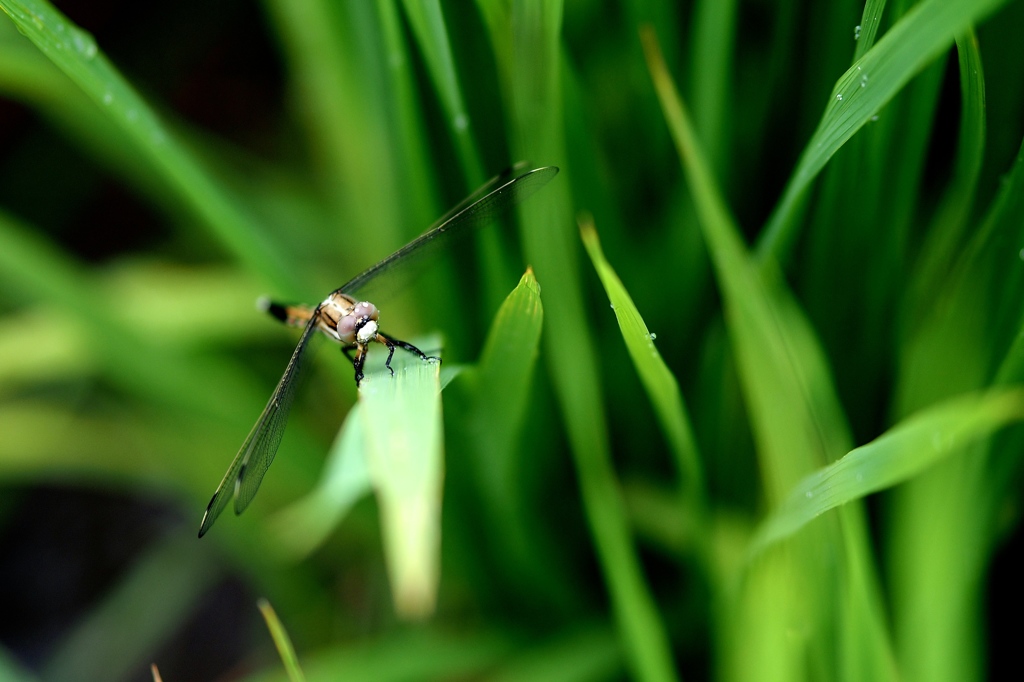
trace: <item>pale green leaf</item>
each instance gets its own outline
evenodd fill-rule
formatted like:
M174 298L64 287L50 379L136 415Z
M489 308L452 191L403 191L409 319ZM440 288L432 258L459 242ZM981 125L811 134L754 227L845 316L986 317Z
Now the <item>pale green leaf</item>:
M780 507L764 522L752 544L751 555L758 553L767 546L794 533L809 522L829 510L914 477L940 461L991 435L997 430L1024 418L1024 390L1013 388L955 398L912 415L875 440L852 451L838 461L810 475L799 482Z

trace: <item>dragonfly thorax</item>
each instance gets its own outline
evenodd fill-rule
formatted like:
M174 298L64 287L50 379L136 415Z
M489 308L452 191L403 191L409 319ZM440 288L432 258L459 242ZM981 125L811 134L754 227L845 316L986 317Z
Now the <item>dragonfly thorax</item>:
M344 344L351 345L366 344L376 339L378 328L379 311L372 303L365 301L359 302L345 294L335 292L320 305L321 328L330 336Z

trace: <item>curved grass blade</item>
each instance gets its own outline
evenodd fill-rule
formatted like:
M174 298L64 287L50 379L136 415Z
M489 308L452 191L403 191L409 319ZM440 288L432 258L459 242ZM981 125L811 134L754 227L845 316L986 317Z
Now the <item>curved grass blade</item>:
M302 334L283 375L263 412L233 460L213 496L204 515L198 536L203 537L227 505L229 500L234 497L236 514L241 514L255 495L266 472L272 463L284 432L289 411L295 395L300 372L305 366L312 340L316 337L318 314L314 311Z
M402 5L410 27L423 56L426 68L434 85L440 103L444 110L447 128L452 138L464 175L474 184L480 182L484 176L483 164L474 142L469 113L466 107L457 73L449 35L439 0L404 0Z
M499 441L503 450L511 453L514 439L525 416L531 380L537 357L543 321L543 310L539 285L532 270L528 269L514 290L508 295L493 321L475 374L477 399L477 416L490 441ZM499 464L497 470L505 470Z
M300 666L291 640L283 625L268 600L261 598L257 604L259 608L287 672L290 682L305 682L305 677Z
M678 383L664 362L653 342L654 337L648 330L634 303L603 252L591 218L587 216L580 219L581 237L611 303L630 357L654 407L659 421L672 449L689 501L696 502L704 500L703 473L691 424Z
M708 168L686 113L651 30L642 34L651 74L693 195L698 219L724 299L724 314L762 465L763 487L771 505L778 504L804 475L849 450L851 438L825 355L805 314L776 268L759 268L742 240ZM816 535L798 538L787 547L788 553L750 573L749 590L740 598L738 626L753 648L764 653L746 658L755 667L800 665L793 651L780 653L776 645L792 618L831 618L840 612L855 626L843 630L834 666L872 669L871 679L891 679L891 645L886 634L877 578L874 574L862 509L852 506L841 511L842 524L816 527ZM796 597L769 608L752 596L758 594L760 581L767 581L780 590L787 589ZM823 546L843 553L842 569L821 559ZM824 590L829 583L844 596L841 605L827 601Z
M131 140L137 153L152 166L168 188L190 207L217 239L252 268L269 276L280 290L287 292L300 291L293 271L282 257L284 250L252 219L243 206L178 140L150 106L106 57L91 35L77 26L45 0L0 0L0 8L30 40L94 102L100 111Z
M517 164L503 173L493 178L434 223L426 232L338 288L335 293L363 294L374 289L371 285L381 274L388 273L386 285L390 291L416 273L426 261L427 257L450 245L453 239L467 236L476 229L503 215L515 205L529 197L546 184L558 173L558 167L548 166L522 172L524 164ZM400 265L401 272L396 271Z
M952 44L954 37L1008 1L1006 0L927 0L916 5L888 30L878 42L852 65L836 82L817 128L808 142L780 201L773 212L757 246L756 253L763 262L767 257L782 259L795 240L798 210L807 189L833 155L901 90L911 78Z
M540 287L531 269L527 269L514 289L506 296L492 322L478 364L466 374L462 383L466 388L466 408L460 411L470 446L467 460L472 466L481 516L489 528L487 543L499 557L494 566L514 589L530 590L556 613L565 608L566 596L571 593L571 583L543 559L553 550L550 537L536 531L524 474L531 464L522 457L521 442L535 374L544 316Z
M764 523L755 536L748 557L753 558L770 545L792 534L826 511L910 479L940 461L1012 423L1024 419L1024 389L1014 387L1009 389L994 389L985 394L973 394L958 397L928 408L909 417L872 442L853 450L839 460L811 474L798 483L784 502Z

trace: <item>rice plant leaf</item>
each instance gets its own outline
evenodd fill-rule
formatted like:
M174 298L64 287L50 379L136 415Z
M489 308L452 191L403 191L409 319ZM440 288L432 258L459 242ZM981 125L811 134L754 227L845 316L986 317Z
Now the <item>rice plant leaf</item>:
M397 369L393 378L383 373L368 374L361 384L360 393L367 464L381 513L386 557L396 611L402 618L421 618L430 614L434 607L439 576L440 552L440 523L443 471L443 435L438 364L416 361Z
M798 479L848 450L851 439L823 351L809 322L775 267L759 267L746 249L708 169L683 104L663 62L653 32L644 29L642 36L651 74L694 198L698 219L724 300L724 313L745 398L750 413L764 480L763 487L771 507L778 504ZM814 539L797 543L791 555L754 573L751 584L777 576L800 597L780 609L764 609L750 601L742 602L750 619L742 633L760 653L749 658L753 666L777 666L779 671L793 670L798 658L775 647L790 618L831 618L836 608L856 627L844 629L835 665L852 670L854 665L880 679L892 678L892 656L881 608L881 597L872 566L864 519L860 508L845 510L839 534L828 526ZM821 561L821 547L843 552L845 572L829 575L830 566ZM831 583L845 596L840 606L822 602L824 586Z
M403 8L424 58L428 72L445 113L447 128L452 137L464 174L472 186L478 186L485 178L483 165L473 139L470 117L466 108L451 48L449 36L439 0L404 0Z
M694 123L711 165L719 172L728 158L726 147L731 116L735 110L730 105L734 84L729 81L735 53L737 0L702 0L694 4L691 68L692 80L691 101L700 103L694 111Z
M954 260L961 250L964 234L967 229L982 168L986 135L986 104L984 74L977 38L973 31L969 30L955 38L958 50L961 90L961 118L953 176L949 186L943 193L930 225L915 276L909 304L923 310L934 300L935 292L943 290Z
M853 59L857 60L874 46L879 26L880 26L887 0L866 0L860 23L855 29L854 37L857 42Z
M290 638L287 632L269 601L261 598L258 602L258 606L263 616L269 631L287 672L290 682L305 682L305 677L300 666Z
M521 442L539 350L544 314L539 285L532 271L528 269L516 287L505 298L492 323L478 364L465 374L465 406L461 415L476 486L481 518L491 529L488 543L499 557L503 572L519 584L528 585L533 589L550 584L552 575L549 565L538 559L539 545L545 539L537 537L528 524Z
M779 500L802 475L848 450L850 438L824 355L807 320L777 271L762 272L748 253L705 164L688 117L653 40L653 33L643 32L651 72L693 193L701 227L724 298L725 314L763 463L766 490L770 500Z
M549 293L545 296L546 322L545 352L555 392L562 412L592 538L634 676L648 680L676 679L668 638L636 551L612 462L604 411L598 359L584 305L581 274L572 225L569 180L553 184L544 197L524 205L520 213L524 253ZM566 159L562 75L564 71L562 23L564 3L532 0L510 4L493 0L477 0L488 26L505 95L512 106L512 145L517 157L558 164Z
M324 0L301 2L274 0L267 5L294 83L310 148L319 169L321 191L335 221L358 228L359 239L353 239L351 230L335 230L325 235L341 253L352 259L352 266L366 265L404 243L439 214L430 166L429 141L423 129L413 70L399 10L395 3L337 3Z
M518 285L508 296L495 317L474 375L475 414L474 423L481 451L485 448L488 456L487 470L493 473L489 477L498 487L506 488L504 482L514 469L513 457L517 440L525 415L531 382L538 354L543 320L543 308L540 296L540 287L532 271L528 270L522 277Z
M1012 250L1011 244L1019 235L1020 226L1024 223L1024 142L1022 142L1012 169L1006 176L999 195L993 203L982 230L990 236L994 234L1001 235L1002 245ZM1005 357L1001 359L995 378L997 384L1024 382L1024 320L1017 319L1015 324L1013 338ZM1019 310L1020 300L1017 289L1014 288L1004 292L1004 297L1016 302L1014 307L1003 305L999 307Z
M910 10L837 80L818 125L800 158L781 199L767 225L757 247L757 254L762 261L769 257L783 259L792 245L798 225L795 219L798 207L811 183L835 152L890 101L912 77L949 47L956 36L1004 4L1008 0L924 0Z
M1024 419L1024 390L1014 387L957 397L921 411L907 418L875 440L850 452L840 460L823 468L800 481L780 507L764 521L751 546L750 557L757 555L770 545L794 533L824 512L878 491L906 481L946 458L989 436L1010 424Z
M592 221L587 217L581 220L581 237L607 294L631 359L653 405L662 428L673 452L689 500L703 501L703 473L690 419L677 381L663 360L654 343L654 335L650 333L632 299L605 256Z
M281 291L294 297L301 293L291 268L287 267L282 256L284 252L245 212L238 201L230 195L180 142L149 105L107 59L91 35L77 26L44 0L0 0L0 7L24 34L94 102L134 144L137 152L162 176L166 186L178 194L212 232L228 249L254 269L267 275Z

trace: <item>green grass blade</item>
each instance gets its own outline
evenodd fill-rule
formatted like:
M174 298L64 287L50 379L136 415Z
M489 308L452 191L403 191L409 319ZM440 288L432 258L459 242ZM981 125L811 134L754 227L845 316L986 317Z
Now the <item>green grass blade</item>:
M925 66L948 48L955 36L1004 4L1007 0L925 0L909 11L866 53L837 80L818 126L808 143L758 244L757 254L763 261L768 257L783 259L793 244L798 226L796 219L800 204L811 183L835 152L875 115Z
M385 552L396 610L403 618L420 618L429 615L434 607L440 567L440 523L443 469L443 435L438 365L417 360L396 370L393 379L382 372L367 375L360 386L360 395L367 461L381 512Z
M479 186L487 178L472 135L471 123L456 70L444 17L438 0L404 0L403 8L424 58L430 77L445 113L447 128L455 143L455 149L465 177L471 187Z
M290 682L304 682L305 679L290 638L287 632L270 603L265 599L258 600L258 606L287 672Z
M527 482L530 478L529 465L523 458L524 430L532 427L525 423L535 375L544 316L540 287L532 271L528 269L514 290L508 294L495 316L477 366L465 376L465 407L461 412L472 471L478 492L473 502L480 505L480 517L489 529L487 544L497 557L496 566L506 581L517 589L534 591L553 607L566 596L564 583L556 586L556 573L544 558L549 555L550 538L538 528Z
M866 0L860 24L855 28L855 37L857 44L855 49L854 60L858 60L874 45L878 29L880 25L887 2L883 0Z
M984 584L993 552L1001 538L1001 499L992 491L1005 489L1008 472L1018 470L1021 454L1018 428L1002 436L975 445L968 456L952 458L894 491L887 539L892 589L900 598L894 602L893 620L900 644L900 660L907 675L920 679L957 680L982 677L986 663L978 605L985 600ZM993 368L1004 363L995 374L996 384L1018 383L1013 357L1019 349L1013 340L1021 331L1021 293L1024 288L1019 261L1024 209L1021 188L1024 181L1024 150L1022 146L1016 162L968 247L944 281L933 306L923 311L923 319L900 352L902 364L894 408L901 414L954 393L984 389L992 379Z
M529 554L529 540L514 520L516 500L510 498L517 487L509 482L519 480L517 456L519 435L523 426L540 343L543 315L539 284L531 271L527 271L499 309L487 338L478 367L473 376L471 429L477 450L477 470L485 504L492 505L498 525L504 529L499 534L511 546L515 546Z
M941 290L955 259L962 247L964 234L970 225L969 220L982 168L986 133L986 105L984 75L979 46L974 31L969 31L957 36L961 89L961 118L953 177L942 197L927 233L927 241L923 246L910 297L910 305L924 310L934 302L934 293Z
M677 380L665 364L654 343L654 339L621 281L605 257L592 221L588 218L581 221L581 237L610 301L631 359L652 403L673 452L682 481L681 488L688 503L703 507L705 495L702 467L689 416Z
M731 72L735 43L737 0L704 0L695 3L692 51L692 94L691 101L700 103L694 112L695 127L711 164L717 172L723 171L729 157L726 142L730 137L728 128L731 118Z
M485 432L492 434L494 440L504 443L514 438L522 425L534 369L539 350L539 344L544 316L540 287L532 270L528 270L507 298L495 317L483 349L476 376L476 389L480 400L486 400L488 404L478 406L486 423Z
M1014 388L956 398L926 409L909 417L872 442L853 450L844 457L800 481L780 507L762 524L751 547L751 557L778 541L792 534L828 510L908 480L944 459L991 435L996 431L1024 418L1024 390Z
M41 300L56 309L65 311L68 323L79 325L84 331L87 351L111 379L131 392L174 404L230 418L233 410L230 406L257 405L245 396L244 381L221 368L170 350L159 352L139 336L131 326L118 320L109 304L78 262L72 259L25 226L0 212L0 278L6 282L10 292L16 292L25 300ZM219 381L220 397L206 392L196 392L195 387L208 385ZM68 292L75 292L75 306L66 306ZM153 363L152 357L161 357L161 364Z
M764 469L765 487L770 500L779 500L802 475L848 450L849 437L841 409L833 389L826 360L806 319L776 272L761 274L746 250L703 159L685 111L648 31L644 33L652 75L693 193L701 227L725 301L725 313L755 427Z
M309 138L308 145L318 171L315 180L336 224L345 227L325 234L353 273L396 248L427 226L440 212L434 202L433 176L427 163L429 144L421 125L422 115L415 94L411 62L402 35L397 7L390 3L335 3L324 0L301 2L277 0L268 4L296 85L296 90Z
M300 291L294 276L282 257L283 250L245 212L241 206L180 143L152 109L106 58L91 35L76 26L44 0L0 0L0 7L29 39L73 81L123 132L134 144L138 154L162 175L168 187L177 192L222 243L250 267L267 275L282 292L297 296Z
M571 226L573 220L569 190L569 176L521 208L522 237L526 256L546 288L545 303L546 318L545 353L550 374L563 415L580 484L585 512L633 675L645 681L676 679L669 642L632 541L629 523L612 464L602 400L599 365L590 326L585 315L579 263ZM565 148L561 82L561 36L563 3L532 0L507 6L494 0L479 0L495 49L506 100L513 104L512 147L517 157L564 166Z
M468 189L479 187L490 174L485 169L481 155L473 136L473 128L454 60L453 49L440 3L436 0L405 0L403 7L443 111L446 129L454 143L455 153ZM509 268L507 259L502 257L502 245L495 230L485 230L476 236L480 258L485 308L489 313L503 300L509 282L515 271ZM424 170L429 176L432 172L425 165ZM453 330L457 339L460 331Z
M1004 240L1009 243L1015 238L1015 227L1024 224L1024 144L1022 142L1013 168L1004 181L1000 194L994 202L985 223L984 231L1004 236ZM1024 327L1024 319L1018 318L1015 322L1013 339L1005 356L1001 361L995 375L994 383L1003 384L1024 382ZM1006 293L1013 298L1014 292L1011 291ZM1019 299L1015 308L1019 311Z
M698 218L724 299L726 320L762 466L764 493L774 507L801 477L848 450L851 439L824 354L806 317L774 268L760 268L746 250L705 163L685 109L666 70L652 32L642 32L652 77L694 197ZM881 597L873 570L862 509L854 508L845 513L839 533L829 526L813 537L800 539L788 557L764 566L748 585L781 581L780 590L800 595L781 609L764 609L756 604L756 587L744 593L742 615L733 621L735 638L749 638L764 659L750 658L753 666L792 672L803 655L795 649L779 650L777 640L792 619L845 619L856 626L842 630L837 659L828 664L851 671L856 666L888 677L890 655L881 607ZM832 574L822 554L843 551L844 573ZM835 606L823 600L830 590L838 590L845 597Z

